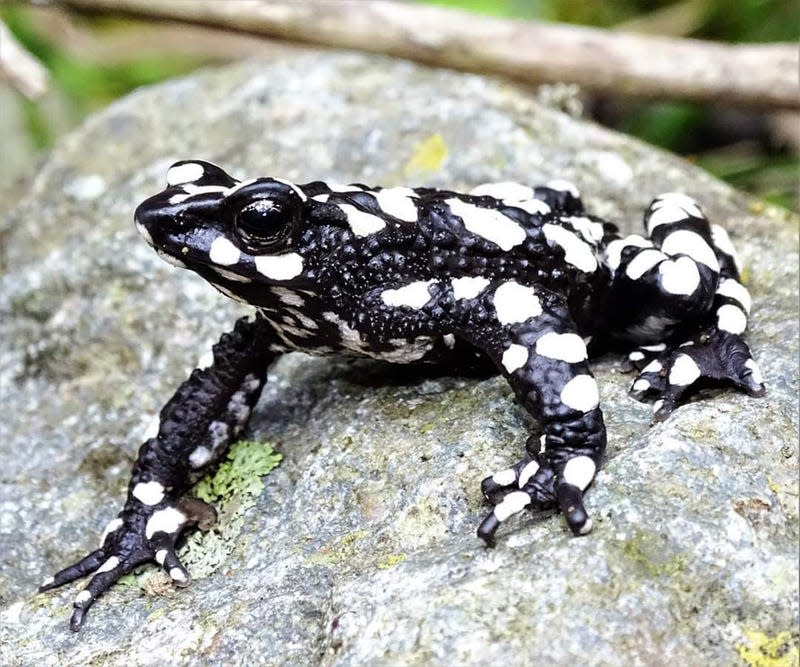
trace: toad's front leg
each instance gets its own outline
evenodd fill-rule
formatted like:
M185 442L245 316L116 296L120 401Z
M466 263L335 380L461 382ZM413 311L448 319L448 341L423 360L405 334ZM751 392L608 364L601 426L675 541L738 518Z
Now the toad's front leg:
M490 544L500 524L524 509L544 509L556 506L562 511L570 528L575 535L587 534L593 527L583 505L583 492L591 482L605 450L606 436L596 383L589 370L585 343L577 334L566 304L560 297L541 288L527 286L511 281L500 284L485 296L492 303L486 310L495 312L496 322L469 329L475 333L463 333L472 343L485 351L495 362L513 388L523 406L538 420L544 433L541 444L537 435L528 439L527 455L518 463L485 479L482 485L483 494L496 506L479 527L478 535Z
M177 585L186 585L190 577L176 555L175 544L182 531L189 526L210 527L215 519L214 509L199 500L183 496L204 470L218 461L245 426L264 385L267 367L276 355L269 351L270 333L264 320L242 318L231 332L224 334L213 348L213 362L208 368L195 369L160 412L158 434L143 444L133 469L125 507L108 526L98 549L44 582L39 591L52 589L93 573L87 587L77 595L70 624L72 630L79 630L87 611L94 601L123 576L142 563L154 560L164 568Z

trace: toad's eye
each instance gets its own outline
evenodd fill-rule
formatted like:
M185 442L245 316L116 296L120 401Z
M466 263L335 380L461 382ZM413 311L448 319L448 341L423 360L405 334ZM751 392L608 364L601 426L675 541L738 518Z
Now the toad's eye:
M292 211L287 211L281 202L270 199L260 199L244 207L237 213L234 223L234 229L244 245L253 251L259 251L275 245L285 239L292 229Z

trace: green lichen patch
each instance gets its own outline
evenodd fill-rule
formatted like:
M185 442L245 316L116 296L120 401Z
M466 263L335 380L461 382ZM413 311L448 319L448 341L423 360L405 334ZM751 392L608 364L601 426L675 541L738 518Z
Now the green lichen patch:
M715 445L719 443L719 435L713 424L691 423L680 423L677 428L680 432L693 442L700 443L706 443Z
M315 564L334 566L349 561L355 557L356 553L357 542L363 539L368 533L364 530L358 530L347 533L339 539L330 542L312 554L309 560Z
M263 488L263 477L276 467L282 459L282 455L274 451L269 444L252 441L241 441L232 445L225 460L213 475L208 475L199 481L193 491L193 495L209 503L226 503L236 497L242 499L256 497Z
M263 478L281 462L282 455L274 451L269 444L253 441L241 441L232 445L225 459L214 473L200 480L193 490L193 495L216 506L218 519L213 528L205 533L197 532L190 535L178 555L194 578L204 578L216 571L232 552L244 524L244 515L254 504L264 485Z
M178 554L180 559L194 579L209 577L225 562L235 547L244 523L244 514L255 504L255 500L264 487L263 477L276 467L282 459L282 455L274 451L270 444L253 441L240 441L231 446L225 459L213 474L208 474L195 485L192 495L214 505L217 511L217 521L210 531L190 533ZM145 565L118 580L121 585L136 585L153 597L162 597L173 589L172 583L164 573Z
M743 630L748 643L737 644L735 648L740 658L748 665L752 667L797 667L800 662L800 649L797 636L793 636L790 631L783 631L774 636L770 636L762 632L754 630Z
M634 537L624 542L622 546L622 554L630 561L636 564L650 577L674 577L683 573L687 566L687 556L683 554L677 554L670 556L664 545L659 543L653 536L643 533L637 533Z
M448 150L444 139L441 134L437 133L426 138L417 145L412 156L405 166L404 170L405 176L417 176L421 174L429 174L439 171L447 155Z
M403 553L397 554L391 554L386 557L377 563L378 569L383 570L389 569L407 560L407 554Z

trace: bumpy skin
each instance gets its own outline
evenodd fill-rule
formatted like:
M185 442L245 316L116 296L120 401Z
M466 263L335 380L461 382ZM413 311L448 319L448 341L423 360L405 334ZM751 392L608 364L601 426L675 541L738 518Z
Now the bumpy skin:
M631 350L627 362L641 371L631 390L637 398L654 398L655 420L665 419L684 395L705 383L729 383L755 396L765 392L760 372L741 336L747 325L751 299L739 280L734 251L723 228L709 224L698 203L686 196L670 192L655 199L644 216L647 236L618 237L614 226L585 213L576 188L563 180L535 188L512 183L485 184L466 194L427 188L376 188L315 182L299 185L268 177L239 182L211 163L184 160L169 169L166 189L138 206L135 224L144 238L167 261L196 272L227 296L257 308L255 319L243 319L215 345L212 365L194 372L161 411L158 432L143 444L131 478L126 506L107 528L100 548L43 583L43 591L93 573L88 586L76 597L71 627L77 630L92 602L135 565L155 559L178 585L188 583L188 574L175 555L175 543L186 526L212 524L213 509L184 495L195 480L217 462L244 427L266 380L268 365L282 352L297 350L320 355L343 353L402 363L436 363L457 371L478 358L491 360L542 429L528 439L525 456L516 464L483 480L482 491L494 507L478 528L478 535L490 544L500 524L525 509L560 508L574 535L589 533L592 523L583 506L583 493L592 480L606 448L606 434L596 386L587 362L587 340L598 350L621 346Z

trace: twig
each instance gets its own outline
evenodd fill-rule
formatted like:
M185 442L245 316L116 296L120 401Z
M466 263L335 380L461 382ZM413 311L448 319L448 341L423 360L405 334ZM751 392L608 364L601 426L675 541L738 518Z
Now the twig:
M47 70L37 59L19 44L5 24L0 20L0 72L19 92L30 100L34 100L42 95L47 89L49 79Z
M223 0L60 0L64 5L95 12L117 11L153 18L170 18L307 43L382 53L430 64L469 71L497 74L532 83L559 81L573 82L597 91L651 98L673 98L767 108L800 108L800 92L797 79L800 62L796 46L790 44L736 45L614 32L590 28L490 18L444 8L380 0L301 1Z

